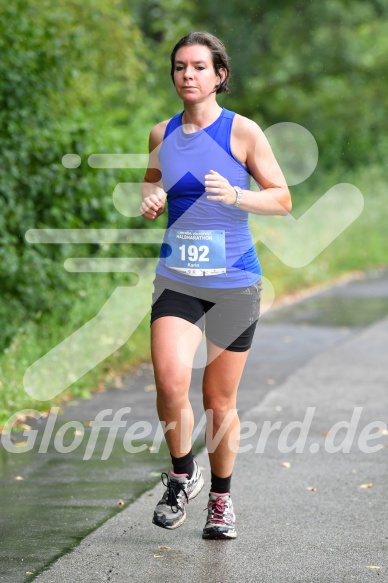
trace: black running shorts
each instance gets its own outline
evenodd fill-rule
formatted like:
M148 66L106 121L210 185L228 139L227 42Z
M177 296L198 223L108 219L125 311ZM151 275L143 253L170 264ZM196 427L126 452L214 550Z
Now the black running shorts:
M183 284L162 276L157 275L154 281L154 292L152 298L151 325L159 317L171 316L179 317L196 325L206 334L207 339L217 346L231 351L242 352L248 350L251 346L260 310L261 285L260 281L249 287L222 289L204 288Z

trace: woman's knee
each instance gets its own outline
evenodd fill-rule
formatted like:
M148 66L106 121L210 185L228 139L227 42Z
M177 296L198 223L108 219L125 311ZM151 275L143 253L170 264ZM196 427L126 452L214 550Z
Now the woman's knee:
M156 389L158 398L163 399L167 402L174 403L181 400L186 400L190 384L190 377L183 372L168 370L165 371L161 371L155 375Z
M206 412L208 422L218 426L223 423L225 419L233 420L237 415L236 403L235 399L221 399L213 398L215 399L207 398L209 399L204 398L204 408Z

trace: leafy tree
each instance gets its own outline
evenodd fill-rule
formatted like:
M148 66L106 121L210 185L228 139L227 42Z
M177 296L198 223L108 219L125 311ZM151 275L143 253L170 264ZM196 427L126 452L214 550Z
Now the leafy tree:
M344 0L329 0L325 2L285 2L265 0L259 3L243 0L227 3L216 0L210 3L198 0L195 24L220 36L226 43L232 58L234 83L233 93L228 99L228 104L242 113L257 120L264 127L282 121L291 121L302 124L314 134L320 146L320 162L329 167L340 165L351 167L375 160L382 161L387 139L384 124L384 118L388 103L386 88L385 56L388 49L388 4L382 1L368 2Z
M70 228L86 226L102 226L116 220L117 214L111 200L112 187L117 181L117 172L92 170L86 165L70 170L63 167L60 160L65 153L79 153L83 159L92 150L112 151L114 127L129 117L127 111L137 103L136 86L143 74L141 34L119 2L113 4L107 0L98 0L86 4L79 1L49 0L16 0L0 6L0 128L2 143L0 158L0 282L2 297L0 316L2 335L0 346L5 346L22 322L45 310L65 308L71 296L65 292L71 288L73 282L61 265L66 249L60 246L26 244L24 237L30 227ZM87 252L98 252L96 248L89 248ZM121 135L121 150L125 148Z

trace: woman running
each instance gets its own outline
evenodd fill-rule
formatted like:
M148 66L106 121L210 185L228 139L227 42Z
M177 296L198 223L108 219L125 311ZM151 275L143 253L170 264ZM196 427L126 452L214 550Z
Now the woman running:
M194 32L181 39L171 53L171 75L177 93L183 103L183 111L153 127L149 138L150 161L144 180L141 212L146 219L155 220L168 208L168 222L154 283L151 319L151 350L157 393L157 411L172 459L172 469L161 477L166 489L154 512L153 524L168 529L175 529L185 521L187 503L201 491L204 481L192 451L191 438L194 422L189 393L194 356L205 331L207 350L207 362L203 377L203 403L207 418L206 439L211 470L211 481L207 519L202 536L207 539L236 538L235 516L230 495L232 473L239 442L239 420L236 408L237 391L259 316L261 268L248 226L248 213L268 215L285 215L291 211L291 199L286 183L265 136L255 122L221 107L217 102L217 94L228 91L230 68L228 55L220 40L207 32ZM260 187L260 192L250 190L252 177Z

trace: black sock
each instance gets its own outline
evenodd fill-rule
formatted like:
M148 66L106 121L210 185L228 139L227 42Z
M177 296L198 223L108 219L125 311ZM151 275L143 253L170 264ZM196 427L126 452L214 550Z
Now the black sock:
M219 493L221 494L228 493L230 492L232 473L229 477L223 478L216 476L212 471L211 474L211 492Z
M173 466L173 472L177 474L188 474L190 479L194 471L194 457L191 449L190 452L182 457L177 458L171 455L172 462Z

